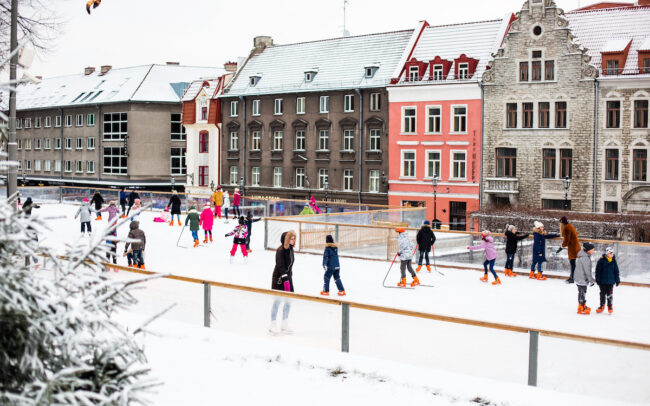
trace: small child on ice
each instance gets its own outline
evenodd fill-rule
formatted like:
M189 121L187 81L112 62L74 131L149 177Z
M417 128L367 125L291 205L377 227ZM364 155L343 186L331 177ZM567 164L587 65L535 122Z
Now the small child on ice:
M579 303L578 310L578 314L583 314L587 315L590 314L590 308L586 306L586 298L587 286L594 286L594 281L591 268L592 264L591 256L594 252L594 245L586 241L583 245L583 249L579 251L576 261L576 269L574 275L574 282L577 286L578 290L578 299Z
M131 217L131 221L139 221L140 215L140 211L142 208L140 199L136 198L134 201L133 210L137 213L132 216Z
M91 211L89 203L89 199L84 198L82 204L77 211L74 217L75 219L78 217L80 218L81 226L81 232L83 236L87 228L89 235L92 230L90 221L91 217Z
M600 290L600 307L595 311L599 313L603 312L607 301L608 312L613 314L613 285L619 286L620 280L619 270L613 248L608 246L605 253L598 261L596 267L595 278Z
M145 249L146 243L146 238L145 234L143 230L139 229L139 221L132 221L129 225L130 230L127 237L128 239L139 240L134 242L128 242L125 244L125 248L123 256L126 256L130 247L133 251L133 259L132 259L134 267L138 267L145 270L144 258L143 254Z
M395 230L398 234L397 238L399 250L398 254L400 258L400 263L401 279L397 286L402 287L406 287L406 270L407 268L413 279L411 286L416 286L421 284L415 273L412 267L411 263L414 252L414 244L408 237L404 228L396 228Z
M213 241L212 235L213 221L213 213L210 207L210 202L204 204L204 208L200 216L200 224L204 231L204 243L208 243L208 236L209 238L209 242Z
M488 282L488 266L489 264L490 271L493 275L495 279L492 283L494 285L502 284L499 278L494 270L495 261L497 257L497 253L494 245L494 241L490 231L487 230L480 233L483 241L480 245L474 246L468 246L467 249L472 250L485 249L485 261L483 262L484 270L484 276L480 280L484 282Z
M234 235L233 245L230 254L230 263L233 263L237 248L239 246L241 250L244 257L245 262L247 263L248 257L248 253L246 247L246 241L248 233L247 227L245 224L245 219L242 215L239 219L239 223L233 231L224 235L226 237Z
M101 213L104 212L109 212L108 223L111 224L112 220L118 217L119 211L117 207L116 202L115 200L111 200L108 207L100 210L99 211L100 214L99 219L101 219Z
M199 244L198 232L200 224L200 218L198 213L194 205L190 206L190 207L186 217L185 223L186 227L188 223L189 223L192 236L194 243L193 247L197 247Z
M324 290L321 291L321 295L329 296L329 287L330 279L333 277L338 290L338 295L343 296L346 294L342 283L340 279L340 266L338 254L338 246L334 242L332 235L326 235L326 244L323 256L323 267L325 271L324 278Z

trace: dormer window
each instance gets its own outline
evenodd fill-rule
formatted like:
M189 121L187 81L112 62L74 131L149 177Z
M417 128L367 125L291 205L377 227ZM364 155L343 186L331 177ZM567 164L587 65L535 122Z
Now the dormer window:
M378 65L370 65L365 67L365 75L364 73L365 78L370 78L374 77L375 74L379 67Z
M438 65L433 65L433 80L442 80L444 79L443 70L443 65L441 64L436 64Z
M622 74L625 67L630 47L632 41L629 39L610 39L603 45L601 52L601 68L604 75L618 75Z
M475 72L478 65L479 60L471 57L469 57L465 54L461 54L458 59L454 59L454 78L457 79L464 80L471 79Z
M411 66L410 65L408 74L409 80L410 81L418 81L419 79L419 67L417 66Z
M249 77L250 81L249 82L250 86L256 86L261 78L261 75L253 75Z
M315 69L311 69L313 70L308 70L304 72L305 74L305 82L307 82L308 83L313 81L317 73L317 70Z
M469 65L466 63L462 63L460 64L459 65L458 71L459 75L458 78L461 79L469 79Z

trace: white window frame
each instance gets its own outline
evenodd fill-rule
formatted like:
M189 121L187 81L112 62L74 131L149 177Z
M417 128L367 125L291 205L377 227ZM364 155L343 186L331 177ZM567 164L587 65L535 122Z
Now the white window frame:
M31 128L32 127L32 123L31 118L25 118L24 121L24 128L27 129Z
M354 146L355 130L351 129L344 129L343 132L343 151L354 151Z
M170 175L187 175L187 168L186 157L187 151L186 147L171 147L170 152ZM174 150L178 150L179 154L173 154ZM177 164L173 161L177 159Z
M95 138L93 137L89 137L88 139L87 137L86 146L87 150L94 150L95 148Z
M252 101L251 110L251 115L254 116L259 116L260 114L260 110L261 100L257 99Z
M230 117L237 117L238 115L238 101L235 100L230 102Z
M354 95L352 94L346 94L348 95L344 95L344 112L354 112Z
M329 189L329 170L324 168L319 168L318 183L318 189L324 190L324 184L327 183Z
M320 129L318 135L318 151L329 151L329 130L327 129ZM324 149L323 147L323 139L325 144L326 144Z
M88 160L90 161L86 161L86 173L91 174L95 173L95 161Z
M51 117L49 116L45 116L44 123L44 128L50 128L51 126Z
M238 131L230 131L229 136L229 151L237 151L238 149Z
M251 151L259 151L261 148L261 131L257 130L251 132Z
M51 150L52 148L51 138L44 138L43 141L43 149L46 150Z
M72 115L66 115L65 120L65 127L72 127L73 123L72 119Z
M125 148L121 147L108 147L104 146L102 152L104 163L107 157L109 161L109 165L103 164L102 166L104 174L124 176L128 175L128 157L126 154ZM122 166L123 160L125 160L125 164L126 165Z
M324 95L326 96L320 96L319 99L319 113L323 114L324 113L329 113L329 96Z
M469 79L469 64L467 63L459 63L458 68L458 79Z
M75 141L75 150L83 150L83 140L85 140L81 137L77 137Z
M465 104L455 104L451 105L450 114L451 121L450 126L450 134L467 134L468 126L468 106ZM459 117L464 117L464 124L465 130L456 131L454 130L456 114L455 113L456 108L465 108L465 115L459 115ZM535 114L534 112L533 117L534 119Z
M603 122L602 127L604 131L615 130L620 130L623 125L625 108L624 107L624 97L608 97L603 100ZM607 127L608 114L607 104L611 101L619 101L619 120L618 127ZM634 107L632 102L630 109L631 113L631 117L630 128L634 129L633 125L634 115ZM567 129L568 127L568 101L567 103ZM563 100L557 100L560 101L565 101Z
M60 115L56 115L58 116L55 116L55 128L58 128L62 126L62 117Z
M252 167L251 172L251 186L260 186L261 178L261 172L260 167Z
M432 76L433 80L444 80L444 72L443 65L441 64L434 64L432 68Z
M62 142L61 138L55 138L54 149L57 150L61 150L62 148Z
M274 100L274 115L282 115L283 113L283 99L281 98L277 98L275 99Z
M231 185L238 185L239 177L239 172L238 174L239 167L235 165L230 167L229 174L229 180Z
M70 160L65 160L64 163L64 172L68 173L72 173L73 169L72 161Z
M77 114L76 117L75 126L77 127L81 127L84 125L83 114Z
M294 151L305 151L306 145L306 131L304 130L296 130L295 132L294 145ZM298 140L302 141L299 143L302 145L297 145L299 144ZM299 133L301 133L300 137L299 138ZM302 148L298 147L302 146Z
M283 137L283 131L281 130L277 130L273 131L273 151L282 151L284 146Z
M629 170L628 179L630 184L635 185L644 185L650 183L650 171L646 171L646 181L638 180L634 180L634 150L646 150L646 165L647 167L650 160L650 143L642 139L637 139L630 143L628 156L629 162ZM621 180L624 175L620 174Z
M437 177L439 179L441 178L442 154L442 150L425 150L425 165L426 163L425 172L425 179L432 179ZM434 163L434 170L433 168L434 173L431 173L429 163L433 161ZM438 159L431 159L431 154L435 153L439 154L438 155ZM435 169L437 166L437 175Z
M442 134L442 105L426 105L426 129L425 134ZM435 125L436 117L438 122L438 131L436 131L432 128L430 122L433 117ZM436 108L440 110L437 115L431 114L431 110Z
M467 172L468 168L467 161L467 151L465 150L450 150L450 173L449 180L467 180ZM464 162L464 177L456 177L454 171L454 163L456 162ZM463 153L465 157L466 158L462 161L455 161L454 158L454 154L457 153Z
M306 174L304 167L296 168L295 169L294 173L295 177L295 182L296 188L302 189L306 186L305 185Z
M343 191L353 191L354 183L354 171L351 169L344 169L343 172Z
M41 128L42 126L42 119L39 115L39 117L35 117L34 122L34 128Z
M623 177L622 172L623 150L621 146L616 144L606 144L602 149L602 181L610 183L620 183ZM607 150L611 150L618 150L618 163L617 167L618 179L606 179L607 173ZM631 162L631 177L633 174L633 161L629 161Z
M44 160L43 163L43 171L46 172L51 172L51 160Z
M31 170L31 165L32 167L31 162L33 162L29 159L28 159L24 161L24 166L25 170Z
M306 98L304 97L297 97L296 100L296 114L303 115L301 114L305 114L306 108Z
M408 77L408 81L419 81L419 67L417 66L411 65L410 67L409 65Z
M278 188L282 187L282 172L283 168L281 167L274 167L273 176L273 187Z
M39 159L35 160L34 161L34 171L41 171L41 160L37 160Z
M401 134L417 134L417 106L402 106L401 113L402 111L401 118ZM407 119L405 114L407 109L411 109L414 110L415 114L413 117L409 117L412 121L412 127L411 131L407 131L406 119Z
M370 96L369 110L372 111L380 111L381 109L381 93L371 93Z
M374 193L379 193L380 191L380 171L375 169L371 170L369 170L369 192Z
M76 161L75 162L75 173L83 173L83 171L84 161L80 160Z
M61 172L62 168L62 161L60 160L55 160L55 172Z
M16 118L16 124L15 126L17 130L22 129L22 121L24 121L20 118Z
M400 151L400 178L411 179L415 179L417 175L417 150L405 149ZM409 153L413 153L412 166L412 170L413 174L408 176L405 172L405 163L406 165L405 154Z
M39 138L35 138L34 141L34 150L41 150L41 139Z
M17 150L22 150L23 148L23 141L22 139L18 139L17 142Z
M89 126L95 126L95 114L93 113L88 113L86 119L86 125Z
M30 138L24 140L24 149L27 150L31 150L32 148L32 139L28 139Z
M369 141L368 145L369 147L369 151L381 151L381 129L370 129L369 132ZM373 148L373 139L374 139L378 140L379 148Z

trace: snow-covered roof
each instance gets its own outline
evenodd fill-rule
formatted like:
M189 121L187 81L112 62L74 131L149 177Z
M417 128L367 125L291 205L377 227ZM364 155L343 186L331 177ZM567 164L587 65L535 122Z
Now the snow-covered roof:
M386 86L389 82L394 69L403 53L414 30L405 30L392 32L338 38L284 45L276 45L268 47L258 54L252 56L239 72L237 76L228 86L227 96L348 89L354 87L366 88ZM377 66L374 76L365 78L365 67ZM305 71L318 70L312 81L305 81ZM256 85L250 86L250 76L260 76Z
M183 102L187 101L191 101L195 99L199 93L201 89L205 87L206 93L210 98L214 94L219 81L216 79L210 79L206 80L201 78L200 80L196 80L190 83L185 92L181 100ZM206 86L203 85L207 82Z
M631 40L628 38L624 39L611 39L607 41L601 50L601 52L623 52Z
M638 49L640 51L650 51L650 37L647 37L641 44Z
M77 74L43 79L41 83L37 84L32 83L20 85L17 90L17 110L39 109L122 102L179 102L189 83L198 78L205 77L213 78L224 73L223 68L207 67L194 67L174 65L157 65L156 64L112 69L102 76L99 70L89 75Z
M614 51L606 51L606 49L620 48L620 43L632 41L625 66L622 72L624 74L638 74L638 50L648 47L647 41L650 36L650 7L626 7L624 8L613 8L568 12L565 16L569 22L569 27L574 35L576 42L587 48L587 54L592 57L591 64L602 71L601 64L601 52L616 52Z

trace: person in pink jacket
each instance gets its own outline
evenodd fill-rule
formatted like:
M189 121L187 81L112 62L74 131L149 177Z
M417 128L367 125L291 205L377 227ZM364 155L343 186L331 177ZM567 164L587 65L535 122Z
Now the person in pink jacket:
M502 284L494 269L495 261L497 257L497 252L494 246L494 241L490 231L486 230L486 231L481 232L482 243L476 246L468 246L467 249L470 250L474 250L485 249L485 261L483 262L484 270L484 276L480 280L484 282L488 282L488 264L490 268L490 271L493 275L495 280L491 283L494 285Z
M241 194L239 188L235 188L233 196L233 211L235 215L235 219L241 217L240 205L241 201Z
M323 213L322 212L317 205L315 198L312 195L310 198L309 204L314 212L314 213L319 214Z
M210 208L210 203L206 203L202 212L200 216L199 223L202 227L204 231L204 243L207 243L209 237L209 241L212 242L213 214L212 210Z
M112 220L117 217L120 212L116 205L116 201L112 200L109 202L109 206L103 209L99 210L99 213L104 212L109 212L108 223L111 224Z

